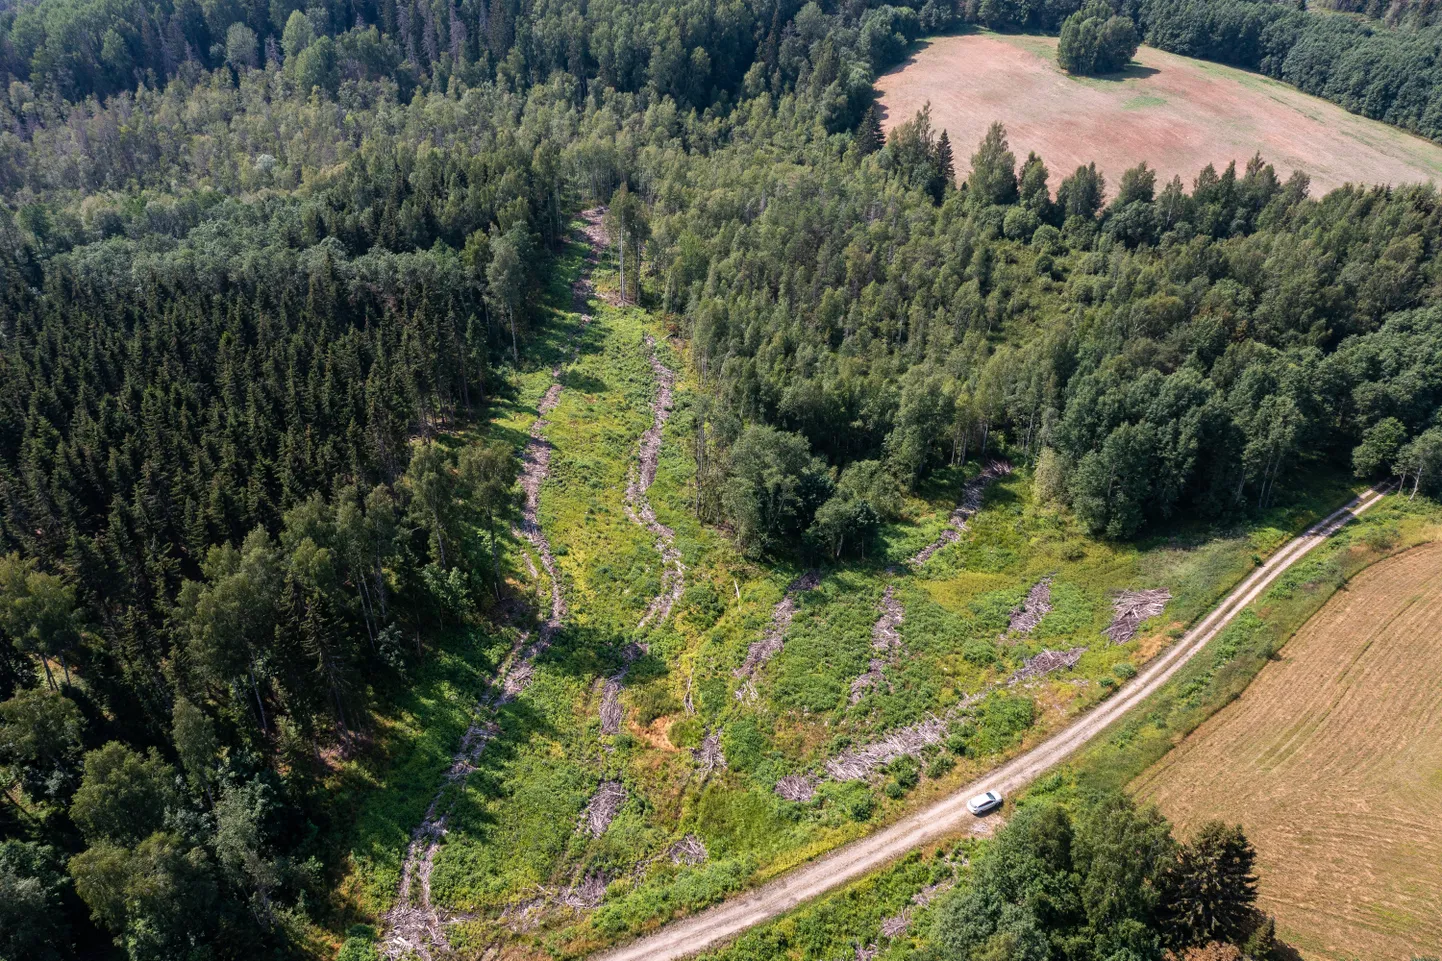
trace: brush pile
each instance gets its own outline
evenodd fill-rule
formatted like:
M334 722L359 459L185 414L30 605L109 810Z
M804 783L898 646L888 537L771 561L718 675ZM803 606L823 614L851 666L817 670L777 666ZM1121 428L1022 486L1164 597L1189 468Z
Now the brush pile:
M608 780L601 783L583 811L578 829L594 838L599 838L606 830L627 799L628 793L620 781Z
M1146 590L1120 592L1114 600L1114 618L1111 624L1104 632L1116 644L1125 643L1133 638L1142 623L1162 613L1172 595L1165 587Z
M727 762L720 744L720 735L722 731L718 728L706 735L699 747L692 750L693 758L701 769L703 778L716 769L727 769Z
M754 692L753 682L757 674L783 647L785 633L795 615L797 608L796 595L815 589L819 585L821 578L820 571L812 570L806 572L789 585L782 600L773 609L771 622L762 638L749 646L747 655L741 667L734 670L733 675L747 682L735 692L738 700L745 700L749 692Z
M1007 683L1009 687L1019 683L1041 677L1054 671L1073 668L1088 648L1076 647L1065 651L1053 650L1044 650L1024 661L1022 668L1013 673Z
M824 769L831 778L840 781L867 780L875 771L904 756L917 756L928 746L941 743L945 738L948 727L947 721L931 716L917 724L896 730L880 740L860 748L850 749L828 762Z
M785 800L800 803L809 802L815 795L815 786L812 778L795 775L789 775L780 779L775 786L775 793Z
M1011 472L1012 466L1007 461L991 461L977 477L965 484L959 504L949 517L948 525L936 539L908 561L912 567L919 567L946 546L957 541L966 528L968 522L981 508L986 489L990 484Z
M1051 611L1051 577L1046 577L1035 584L1028 593L1022 605L1011 612L1007 637L1022 637L1030 635L1045 615Z
M708 859L708 852L703 842L694 834L687 834L668 849L668 856L673 864L692 866L702 863Z

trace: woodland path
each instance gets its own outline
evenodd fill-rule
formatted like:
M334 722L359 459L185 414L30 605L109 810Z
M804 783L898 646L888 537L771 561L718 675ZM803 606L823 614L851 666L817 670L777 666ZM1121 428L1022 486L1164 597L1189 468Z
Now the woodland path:
M564 365L575 360L579 350L577 339L592 319L588 305L593 292L589 277L605 241L601 222L603 207L582 212L582 231L587 248L584 269L572 285L572 308L580 320L570 339L571 355L551 370L551 383L537 406L537 417L530 428L518 480L524 494L520 533L538 555L550 584L548 614L533 636L523 633L501 664L496 680L482 693L473 712L473 718L424 817L413 832L403 862L396 904L383 916L382 955L394 959L415 955L425 961L449 951L442 927L448 921L445 911L432 904L430 882L435 857L445 834L449 810L459 792L451 790L464 784L486 747L499 731L495 712L524 692L533 674L535 659L549 647L567 612L561 576L538 517L540 491L549 473L551 446L546 437L547 415L559 403Z
M1097 737L1128 711L1157 691L1286 571L1351 520L1382 501L1383 493L1370 489L1284 545L1235 588L1175 645L1149 663L1114 695L1052 737L955 792L872 835L842 847L755 890L667 926L650 935L593 957L592 961L672 961L694 955L787 912L805 902L881 868L911 850L972 829L981 823L966 810L966 799L991 788L1011 795Z

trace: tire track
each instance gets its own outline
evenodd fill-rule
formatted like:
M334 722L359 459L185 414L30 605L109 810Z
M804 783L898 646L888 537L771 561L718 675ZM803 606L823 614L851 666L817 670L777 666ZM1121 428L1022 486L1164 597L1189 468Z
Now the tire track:
M892 825L848 845L738 897L623 946L592 956L597 961L675 961L695 954L790 911L805 902L877 870L911 850L988 822L971 817L965 806L966 799L987 788L1013 794L1108 729L1110 725L1158 690L1287 570L1351 520L1380 502L1384 494L1370 489L1288 543L1238 585L1178 643L1144 667L1141 672L1114 695L1041 744L993 770L989 774Z
M382 918L381 954L392 960L416 955L424 961L434 961L433 951L448 953L443 925L457 918L432 903L430 881L436 855L447 830L448 817L457 794L450 789L464 785L489 743L500 733L496 713L523 692L533 676L535 661L549 646L562 625L567 612L561 576L538 518L540 490L549 473L551 446L545 435L547 414L558 404L562 388L563 363L551 369L552 381L537 407L537 417L530 428L518 480L524 493L520 532L539 556L550 583L550 600L547 617L533 635L523 632L503 661L495 682L488 686L476 703L471 722L421 823L413 830L405 855L395 905ZM589 278L597 257L597 239L604 207L582 212L583 231L588 247L582 273L572 285L573 309L579 314L579 324L571 336L568 362L573 362L579 354L578 338L593 318L587 309L592 290ZM526 564L534 573L529 557Z

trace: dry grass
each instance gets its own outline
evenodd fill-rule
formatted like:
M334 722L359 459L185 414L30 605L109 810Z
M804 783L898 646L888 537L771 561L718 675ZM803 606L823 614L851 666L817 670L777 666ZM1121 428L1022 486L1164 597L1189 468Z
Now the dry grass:
M1207 721L1132 786L1185 829L1211 817L1241 823L1259 851L1262 908L1276 915L1280 933L1308 958L1404 958L1434 952L1442 942L1442 668L1442 542L1420 546L1366 570L1332 599L1287 645L1279 662L1268 665L1238 700Z
M972 34L935 39L922 45L904 65L878 79L887 128L910 118L929 99L935 124L948 130L955 149L958 176L966 177L969 156L993 120L1003 121L1019 160L1034 150L1047 162L1054 186L1077 166L1095 160L1114 189L1122 172L1144 159L1161 172L1162 182L1179 173L1189 190L1196 173L1209 162L1221 170L1232 159L1241 167L1258 151L1285 177L1298 168L1311 176L1314 196L1347 182L1398 184L1442 179L1442 147L1383 124L1350 114L1337 106L1262 76L1143 47L1129 71L1109 78L1069 78L1055 64L1055 38Z

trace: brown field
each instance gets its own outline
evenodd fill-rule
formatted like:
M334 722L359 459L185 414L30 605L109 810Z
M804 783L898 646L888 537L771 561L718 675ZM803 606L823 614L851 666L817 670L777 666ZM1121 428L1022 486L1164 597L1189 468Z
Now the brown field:
M1261 907L1276 916L1280 934L1309 958L1405 959L1442 950L1442 542L1420 546L1366 570L1324 606L1284 648L1282 659L1266 667L1240 698L1206 722L1132 786L1139 796L1154 801L1185 831L1209 817L1242 824L1259 852Z
M1189 190L1196 173L1210 162L1220 170L1233 159L1241 167L1258 151L1285 178L1297 168L1311 176L1314 197L1343 183L1396 184L1442 180L1442 146L1363 117L1263 76L1142 47L1129 71L1111 78L1070 78L1055 65L1055 39L1034 36L971 34L938 38L923 44L907 62L878 79L887 129L910 118L929 100L934 123L950 132L959 177L969 172L968 158L992 121L1003 121L1018 160L1034 150L1047 162L1053 186L1078 166L1094 160L1113 186L1123 171L1145 160L1160 172L1162 183L1178 173Z

